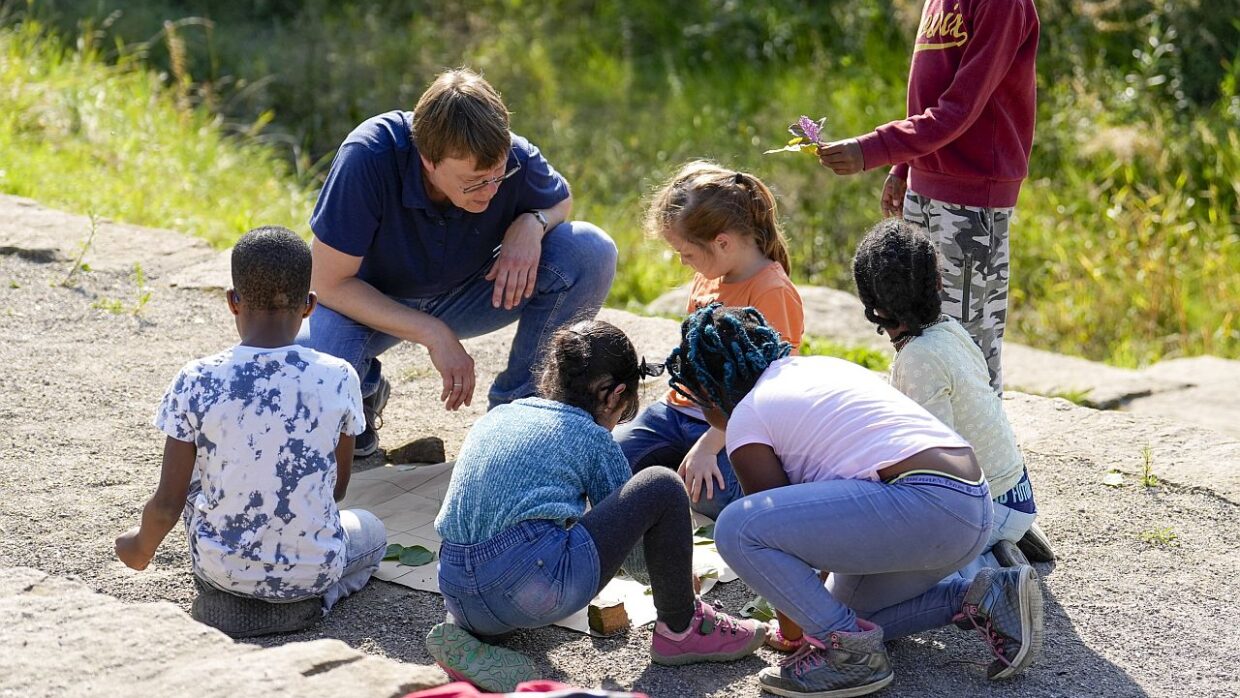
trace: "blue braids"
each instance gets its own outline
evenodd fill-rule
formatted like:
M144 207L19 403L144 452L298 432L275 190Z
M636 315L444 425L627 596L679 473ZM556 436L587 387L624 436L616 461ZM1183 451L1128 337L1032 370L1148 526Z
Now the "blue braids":
M789 355L792 346L781 339L779 333L768 325L759 311L752 307L726 308L717 303L696 311L681 324L682 343L668 357L669 384L677 393L703 407L715 406L730 416L737 403L750 391L764 370L773 362Z

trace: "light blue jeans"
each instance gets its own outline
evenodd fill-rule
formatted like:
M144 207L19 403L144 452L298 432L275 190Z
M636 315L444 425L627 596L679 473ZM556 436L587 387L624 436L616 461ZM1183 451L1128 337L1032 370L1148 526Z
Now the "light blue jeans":
M544 238L534 294L510 310L492 307L493 282L485 280L485 269L454 290L434 297L394 299L406 306L443 320L461 340L486 334L518 322L506 369L498 375L488 394L491 407L534 394L533 367L537 365L553 331L575 320L594 318L608 293L615 273L617 253L614 242L600 229L586 222L565 222L550 230ZM354 367L362 381L362 394L367 397L377 389L381 373L381 362L376 358L402 340L361 324L325 306L320 306L303 326L296 343L344 359Z
M749 586L793 620L809 635L822 640L833 630L855 628L857 614L881 626L889 639L948 624L959 609L969 581L958 576L944 579L977 558L989 540L993 513L988 488L934 475L911 475L891 484L864 480L833 480L792 485L744 497L722 511L715 528L716 546L727 563ZM824 586L816 570L832 572Z
M646 408L632 421L618 426L614 432L614 437L624 453L634 473L651 466L660 465L676 470L689 450L709 428L709 424L678 411L663 401L658 401ZM725 450L721 450L717 457L717 464L725 482L725 488L714 490L713 497L708 499L703 491L697 502L691 502L691 509L712 518L717 518L724 507L741 497L743 493Z
M358 509L347 509L339 511L345 547L345 565L341 578L322 594L324 615L340 600L362 589L378 569L386 552L387 540L385 527L381 520L369 511Z
M438 570L439 585L447 610L457 624L476 635L487 636L501 635L518 628L537 628L556 622L584 608L598 592L600 569L598 553L592 538L583 525L575 525L566 529L557 522L546 520L528 520L520 523L481 543L470 545L442 542Z

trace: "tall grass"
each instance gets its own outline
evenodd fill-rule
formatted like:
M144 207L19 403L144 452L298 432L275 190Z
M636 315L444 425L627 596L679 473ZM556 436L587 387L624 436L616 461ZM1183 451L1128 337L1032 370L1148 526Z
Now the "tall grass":
M533 139L573 184L577 216L600 224L616 238L623 262L609 303L637 306L689 277L663 246L640 235L641 213L647 193L686 158L707 157L763 177L778 195L798 281L851 288L848 265L856 240L877 217L881 172L838 179L807 158L760 155L783 139L786 123L799 114L827 115L829 136L854 135L903 114L909 47L920 4L914 0L860 0L853 2L690 0L683 2L580 0L369 3L263 0L240 5L176 0L129 3L115 16L109 0L49 0L41 5L66 35L99 35L80 19L110 17L106 41L87 40L77 50L52 49L34 40L29 20L8 23L5 65L24 60L26 67L3 71L5 94L25 94L17 121L39 124L39 93L87 93L100 81L141 84L141 95L99 106L93 118L134 125L152 121L147 104L158 103L171 140L159 150L133 151L165 169L153 190L189 187L196 193L155 205L155 196L108 214L191 230L223 242L252 222L282 222L304 231L309 195L337 144L359 120L383 110L410 107L426 84L443 67L466 64L481 70L505 95L516 131ZM1128 366L1202 351L1240 358L1240 244L1237 61L1226 11L1204 2L1044 0L1039 122L1032 169L1013 223L1012 339ZM23 184L21 193L79 208L100 205L82 182L130 176L106 163L117 144L97 147L98 130L55 130L96 156L40 151L38 130L23 143L36 170L45 159L78 174L59 187L46 179ZM258 191L257 180L278 192L218 207L203 190ZM130 177L113 198L144 199L144 184ZM221 166L240 161L249 173L229 186ZM214 170L220 179L208 188L187 184ZM22 129L0 126L0 146ZM1213 40L1214 62L1194 53ZM0 178L0 190L14 190L12 176ZM148 65L164 70L161 80L142 70ZM190 18L168 31L166 19Z
M224 246L258 224L280 224L304 230L312 199L307 186L289 177L289 165L268 147L223 134L218 117L204 109L179 105L175 89L169 89L160 76L129 60L109 66L99 59L99 48L87 34L71 49L37 23L29 20L12 29L0 30L0 192L34 198L52 205L140 224L175 228Z

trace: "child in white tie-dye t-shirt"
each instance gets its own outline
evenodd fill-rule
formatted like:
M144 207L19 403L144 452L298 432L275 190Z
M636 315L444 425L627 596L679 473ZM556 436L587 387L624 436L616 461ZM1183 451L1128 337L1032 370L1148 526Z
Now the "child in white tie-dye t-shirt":
M154 425L167 435L160 485L144 509L141 525L116 539L117 556L130 567L143 570L179 517L185 522L194 574L206 584L232 594L277 602L322 597L325 610L366 583L382 558L387 543L382 523L367 511L337 509L336 501L345 495L352 463L354 436L365 429L358 376L345 361L292 344L302 320L317 303L310 290L310 250L300 238L284 228L260 228L244 235L232 252L233 288L226 301L235 316L241 343L220 353L190 362L176 376L158 408Z

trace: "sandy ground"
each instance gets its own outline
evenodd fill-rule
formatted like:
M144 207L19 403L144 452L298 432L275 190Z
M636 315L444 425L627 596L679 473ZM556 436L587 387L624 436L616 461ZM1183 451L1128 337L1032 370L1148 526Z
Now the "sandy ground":
M58 285L68 265L0 253L0 565L25 565L83 580L96 590L132 601L166 599L188 610L193 593L183 532L171 533L148 571L134 574L113 558L112 538L138 521L138 511L157 481L163 438L148 424L164 388L184 361L228 346L236 338L220 293L171 288L154 279L152 300L137 317L91 307L100 297L134 303L133 278L113 271L82 274L69 289ZM1056 569L1043 568L1047 605L1045 649L1041 661L1018 680L996 685L985 681L986 650L977 638L950 628L892 644L896 681L881 695L1200 696L1240 695L1235 658L1240 655L1240 632L1236 628L1240 527L1236 503L1210 491L1208 481L1113 489L1101 484L1106 461L1044 447L1028 454L1044 523L1061 556ZM769 650L736 664L670 668L655 667L648 661L649 629L635 629L617 638L595 639L555 628L517 633L508 645L531 655L546 676L582 685L630 687L656 696L757 695L756 673L779 657ZM325 622L308 632L261 641L266 644L323 637L338 638L363 651L418 663L430 663L421 638L444 615L439 597L377 582L340 605ZM451 458L479 407L449 415L435 403L438 381L421 351L402 347L384 358L395 387L382 436L388 447L425 434L444 437ZM494 339L471 343L481 366L497 366L505 347ZM711 594L733 612L752 594L738 581ZM1170 546L1145 540L1154 530L1176 535ZM1126 453L1142 442L1135 432L1126 443L1114 443L1114 453ZM1071 410L1056 423L1041 428L1073 429Z

